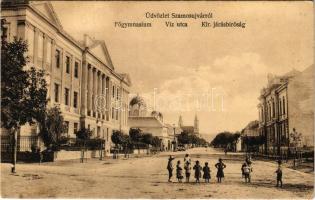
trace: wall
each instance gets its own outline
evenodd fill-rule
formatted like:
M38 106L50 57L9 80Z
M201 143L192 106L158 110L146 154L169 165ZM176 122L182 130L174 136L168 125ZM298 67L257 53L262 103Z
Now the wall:
M310 146L314 146L314 86L314 66L310 66L304 71L289 82L288 89L288 98L289 130L290 134L294 127L298 133L302 133L303 137L303 142L302 140L303 145Z

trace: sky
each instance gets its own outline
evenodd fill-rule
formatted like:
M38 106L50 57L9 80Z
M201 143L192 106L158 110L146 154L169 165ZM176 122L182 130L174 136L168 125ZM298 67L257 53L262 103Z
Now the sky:
M312 2L184 2L112 2L93 1L66 2L57 1L52 4L65 30L77 39L82 39L85 33L95 38L105 41L116 71L130 74L132 84L131 93L143 96L151 109L163 112L165 122L176 125L180 114L183 118L184 125L193 125L193 118L198 114L200 133L213 135L221 131L241 131L249 122L258 118L257 104L260 91L267 83L267 73L280 75L294 69L301 71L313 64L313 8ZM246 22L246 28L203 28L199 25L205 20L196 19L145 19L145 12L162 13L199 13L213 13L213 18L206 20L210 22L217 21ZM119 28L114 26L114 22L142 22L152 22L153 28ZM164 25L166 21L181 22L188 22L189 28L168 28Z

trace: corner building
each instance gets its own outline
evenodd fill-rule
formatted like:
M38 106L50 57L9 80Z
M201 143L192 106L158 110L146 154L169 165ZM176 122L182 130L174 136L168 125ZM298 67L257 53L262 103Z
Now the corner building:
M268 75L268 85L262 89L259 97L260 103L258 104L259 122L259 134L265 137L265 144L259 148L262 153L277 155L287 154L288 150L294 147L292 139L290 135L295 128L297 132L302 134L302 138L298 147L307 150L312 150L314 147L314 71L314 65L311 65L301 72L296 70L293 70L281 76Z
M20 38L27 41L28 47L29 66L33 66L39 69L44 69L47 74L46 78L48 86L48 107L58 106L61 110L67 125L68 129L64 135L70 138L75 138L75 132L83 127L88 128L93 131L93 137L97 137L105 139L105 148L108 153L111 145L111 135L114 130L128 131L127 121L128 119L128 97L131 84L128 74L123 74L116 72L110 57L106 44L103 40L96 40L84 34L82 41L78 41L65 32L50 2L33 2L25 0L13 1L8 1L4 0L1 5L2 11L1 19L5 19L4 28L1 35L9 41L13 41L15 37ZM21 130L18 137L37 135L38 131L36 126L24 125ZM2 135L6 134L6 130L2 130Z

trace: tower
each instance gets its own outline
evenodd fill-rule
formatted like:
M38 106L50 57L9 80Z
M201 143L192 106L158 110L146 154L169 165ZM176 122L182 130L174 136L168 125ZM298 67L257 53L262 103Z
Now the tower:
M194 124L194 132L195 134L199 134L199 121L197 115L195 115Z
M182 116L179 116L178 126L181 128L183 125L183 123Z

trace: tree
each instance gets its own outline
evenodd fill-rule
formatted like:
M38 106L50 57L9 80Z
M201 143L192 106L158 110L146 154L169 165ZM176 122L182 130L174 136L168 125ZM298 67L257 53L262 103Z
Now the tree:
M113 133L111 137L112 142L116 145L122 145L124 143L125 139L124 135L121 131L115 130L117 131L113 131Z
M90 139L90 138L92 135L92 131L90 129L82 128L77 132L75 133L77 138L79 139L86 140Z
M12 172L15 172L16 154L16 148L17 134L22 126L28 123L32 124L41 121L45 112L47 101L46 97L47 95L46 82L44 78L44 72L35 70L35 68L31 68L30 70L26 70L25 67L27 63L27 57L25 56L27 52L27 43L20 39L15 39L11 42L7 42L2 36L1 41L1 95L1 125L12 132L14 136L13 166ZM4 20L1 20L1 29L3 29Z
M290 132L289 144L293 146L294 148L294 169L296 166L296 161L298 148L301 144L302 138L302 133L298 133L295 128L293 128L293 132L291 134ZM290 149L289 147L288 151Z
M188 132L186 131L182 131L184 132L180 132L182 133L178 135L178 142L181 144L190 144L191 142L191 138Z
M131 128L129 131L129 135L132 142L141 142L142 135L143 135L140 129L136 128Z
M46 95L47 97L47 85L44 76L45 74L43 70L37 70L33 67L29 70L22 69L25 67L27 58L23 55L27 52L27 45L24 41L15 39L12 43L3 42L1 54L1 64L2 62L1 71L2 75L1 82L1 90L2 94L1 99L1 118L2 126L8 129L19 129L23 125L27 123L33 124L31 123L42 121L46 108L47 102Z
M64 119L59 108L58 107L54 107L49 109L45 115L45 120L42 121L40 135L43 140L46 147L50 147L58 145L61 135L65 132L66 128L65 124Z
M152 145L153 139L153 137L151 133L144 133L142 136L141 141L146 144L151 145Z
M240 135L238 132L234 134L226 131L224 132L222 132L216 135L216 137L211 141L211 145L213 145L215 147L226 148L235 144L237 140Z
M161 147L161 141L159 137L155 136L154 136L152 140L152 146L155 147Z

